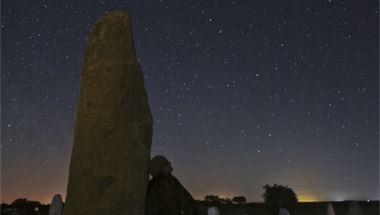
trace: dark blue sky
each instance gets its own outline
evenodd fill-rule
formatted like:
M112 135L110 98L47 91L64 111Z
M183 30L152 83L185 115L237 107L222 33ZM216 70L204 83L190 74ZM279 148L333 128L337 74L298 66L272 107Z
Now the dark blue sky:
M226 196L244 195L251 201L261 201L262 185L274 183L288 185L295 190L301 200L379 199L378 66L378 1L342 1L334 0L312 1L208 1L168 1L124 1L108 0L90 1L4 0L2 4L2 58L1 62L2 82L2 140L2 201L9 202L21 196L47 203L56 192L65 195L82 64L86 40L93 24L106 10L127 10L132 13L137 54L145 76L145 82L154 119L154 134L152 154L164 154L171 160L175 174L196 198L201 199L207 194Z

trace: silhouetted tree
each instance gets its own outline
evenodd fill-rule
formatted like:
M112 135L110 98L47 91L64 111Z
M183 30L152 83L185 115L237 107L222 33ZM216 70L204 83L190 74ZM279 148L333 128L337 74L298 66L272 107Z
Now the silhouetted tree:
M37 214L40 209L41 205L41 203L37 201L32 201L28 200L25 198L15 199L11 204L12 208L14 208L18 210L18 214L21 215L30 215Z
M220 200L219 196L215 195L206 195L204 199L206 200L204 201L213 202L220 202Z
M223 204L232 204L232 200L229 198L220 198L220 202Z
M246 198L243 196L235 196L237 197L233 197L232 200L234 203L239 204L243 204L247 202Z
M298 201L297 196L294 191L290 188L289 187L275 184L271 186L267 184L263 188L265 191L263 195L264 201L266 208L269 212L272 215L278 215L280 207L281 208L286 208L289 212L290 214L294 214L295 209Z

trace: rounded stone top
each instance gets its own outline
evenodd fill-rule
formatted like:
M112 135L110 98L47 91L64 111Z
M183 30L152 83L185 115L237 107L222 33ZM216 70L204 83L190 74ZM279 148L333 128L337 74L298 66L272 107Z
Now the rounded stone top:
M127 21L131 19L131 15L128 13L130 12L117 10L115 11L106 11L103 16L102 16L98 19L96 23L100 21L106 20L109 21L114 21L123 20Z
M151 160L149 166L150 174L153 176L158 176L161 172L162 174L163 168L166 166L164 165L170 164L170 163L166 157L161 155L155 155Z
M108 11L102 16L97 20L92 29L91 36L89 39L87 47L87 51L91 53L87 60L99 62L103 59L108 58L108 60L110 55L116 60L121 60L125 61L131 64L137 61L134 45L133 32L131 15L125 11Z

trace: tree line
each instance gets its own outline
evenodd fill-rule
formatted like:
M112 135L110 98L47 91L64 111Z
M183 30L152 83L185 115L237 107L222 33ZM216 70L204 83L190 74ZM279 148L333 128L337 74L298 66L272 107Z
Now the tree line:
M290 187L276 184L272 185L265 184L267 185L263 186L264 192L261 197L264 199L264 204L266 208L270 214L277 215L280 208L284 208L288 210L291 215L294 211L298 202L298 199L296 194ZM222 204L247 204L247 199L243 196L236 196L232 198L222 198L217 195L206 195L204 199L206 203L215 205Z

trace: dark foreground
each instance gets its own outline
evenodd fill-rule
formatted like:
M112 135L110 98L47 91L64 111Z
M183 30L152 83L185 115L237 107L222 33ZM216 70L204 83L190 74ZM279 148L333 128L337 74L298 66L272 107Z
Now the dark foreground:
M207 202L201 201L197 201L197 205L199 209L201 215L207 215L207 210L209 207L216 206L220 209L220 215L269 215L266 210L263 203L232 204L215 204ZM48 215L49 205L44 205L37 203L33 204L21 205L16 205L1 204L1 215ZM314 202L312 203L299 203L297 207L296 211L294 215L327 215L327 204L330 202ZM358 204L363 212L362 215L376 215L380 214L379 207L379 201L373 201L369 202L365 201L359 201ZM347 215L349 214L348 210L350 202L348 200L343 202L331 202L333 206L335 211L335 215Z
M218 206L221 215L270 215L266 210L263 203L249 203L240 205L234 204L222 204ZM293 215L327 215L327 206L329 202L311 202L309 203L298 203L295 214ZM369 202L365 201L359 201L358 204L363 212L362 215L379 215L379 201L373 201ZM342 202L331 202L333 206L336 215L349 215L349 209L350 201L344 201ZM199 202L199 207L202 215L207 215L207 208L212 205L203 202Z

